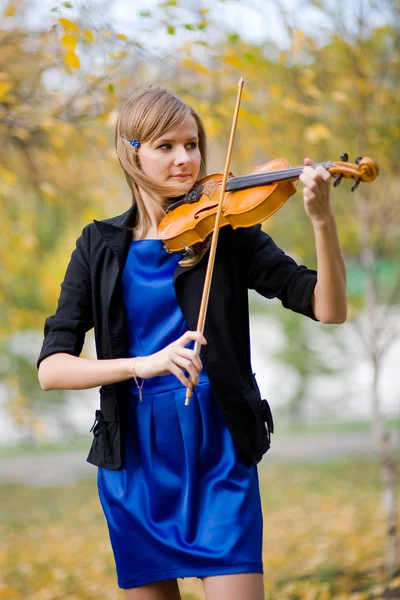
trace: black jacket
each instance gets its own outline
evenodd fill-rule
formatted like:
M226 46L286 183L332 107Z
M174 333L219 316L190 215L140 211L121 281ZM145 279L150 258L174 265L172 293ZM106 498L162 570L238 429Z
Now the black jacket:
M254 289L266 298L278 297L285 307L315 319L311 306L311 298L316 282L316 272L299 265L275 245L272 239L257 226L234 230L226 225L220 232L204 333L208 344L202 347L202 354L215 399L219 405L240 456L249 465L258 463L270 445L270 434L273 430L272 418L268 403L262 399L251 368L248 303L248 289ZM48 355L60 352L80 356L86 332L94 326L96 347L98 360L129 357L127 325L120 281L131 239L131 232L127 229L133 222L136 206L132 206L125 214L102 221L95 221L84 228L73 252L64 279L56 313L45 321L44 340L37 365ZM126 395L130 392L131 380L100 387L100 409L96 413L93 442L87 460L94 465L115 470L122 466L127 410ZM194 267L177 267L174 276L175 291L184 317L190 330L196 330L208 254Z

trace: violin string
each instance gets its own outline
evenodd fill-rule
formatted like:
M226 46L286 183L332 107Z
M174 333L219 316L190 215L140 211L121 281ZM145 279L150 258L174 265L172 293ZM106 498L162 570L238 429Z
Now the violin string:
M256 185L257 182L266 185L275 181L283 179L289 179L292 177L297 177L302 173L304 166L300 167L297 167L273 171L267 171L264 173L258 173L235 177L228 180L227 187L227 191L238 191L237 188L242 184L248 187L251 179L253 185ZM310 166L314 168L320 165L326 168L333 166L332 162L327 161L325 162L316 163ZM266 182L267 178L272 180Z
M231 178L232 179L238 180L250 177L250 176L258 179L262 179L266 175L277 176L283 175L296 176L303 171L304 166L300 167L295 167L281 170L271 171L267 171L264 173L257 173ZM333 163L326 161L328 162L320 162L310 166L316 168L317 166L321 166L328 167L333 166Z

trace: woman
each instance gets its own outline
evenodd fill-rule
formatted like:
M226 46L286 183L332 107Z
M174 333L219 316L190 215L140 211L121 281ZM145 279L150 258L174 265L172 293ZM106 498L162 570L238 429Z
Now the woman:
M263 599L262 520L257 464L268 449L273 425L268 403L262 399L251 370L247 289L251 287L267 298L279 297L285 307L326 323L341 323L346 319L345 268L329 197L330 175L323 167L312 168L308 158L302 176L305 209L313 225L319 273L296 264L258 226L235 230L225 226L220 233L204 335L195 331L207 261L207 245L200 247L194 261L179 253L168 253L156 233L171 198L187 193L206 172L206 141L204 127L198 115L180 99L165 90L152 88L135 93L123 106L116 126L116 150L133 197L132 207L123 215L85 226L67 269L56 313L46 320L44 341L38 364L42 389L85 389L100 386L101 410L96 411L93 443L87 460L98 467L98 489L109 530L120 585L129 600L177 600L180 596L176 578L198 577L203 580L206 600L259 600ZM98 360L80 358L85 333L94 326ZM189 407L184 404L186 387L191 381L195 386ZM202 345L201 358L190 348L197 339Z

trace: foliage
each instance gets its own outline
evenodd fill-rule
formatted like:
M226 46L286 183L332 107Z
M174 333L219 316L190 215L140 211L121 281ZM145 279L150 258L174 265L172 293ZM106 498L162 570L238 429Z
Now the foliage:
M367 199L371 208L370 237L375 249L376 263L398 264L400 220L397 165L400 158L400 115L397 109L400 78L399 29L394 3L385 2L384 21L364 23L360 35L342 24L331 10L331 2L312 3L324 22L330 25L321 41L320 32L303 29L290 18L278 0L274 3L287 34L288 45L281 47L267 34L264 43L246 42L239 32L222 27L218 4L211 7L182 0L157 3L152 10L140 10L128 34L122 32L118 23L111 19L106 2L86 3L55 2L42 27L30 27L27 18L28 2L9 2L4 11L4 26L0 33L0 138L3 151L0 163L0 263L3 269L0 284L0 326L3 380L15 383L10 397L22 405L41 395L31 376L34 360L16 375L15 359L10 350L14 333L42 329L43 319L54 311L65 267L82 226L92 220L123 212L131 201L112 147L113 131L117 109L133 87L161 83L182 96L204 116L211 148L210 173L223 169L237 80L244 74L245 86L231 169L236 174L248 173L254 166L281 155L293 165L301 164L304 155L319 159L337 159L345 149L353 160L361 151L377 159L382 169L378 182L360 187L356 195L351 195L346 180L333 194L345 256L359 264L360 241L357 211L361 210L358 198ZM282 247L302 262L315 267L315 256L310 227L298 193L264 226ZM400 288L386 278L384 285L377 279L380 303L397 303ZM363 283L351 293L351 319L363 309ZM268 11L260 4L259 20L268 33ZM146 39L169 41L165 48L144 43Z

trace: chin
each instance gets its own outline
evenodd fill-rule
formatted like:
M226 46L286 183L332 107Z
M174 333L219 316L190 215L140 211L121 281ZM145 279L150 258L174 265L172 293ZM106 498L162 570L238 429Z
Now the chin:
M171 193L171 197L176 196L181 196L187 194L193 187L195 183L196 182L192 180L188 180L179 184L179 183L174 186L174 191L172 195Z

